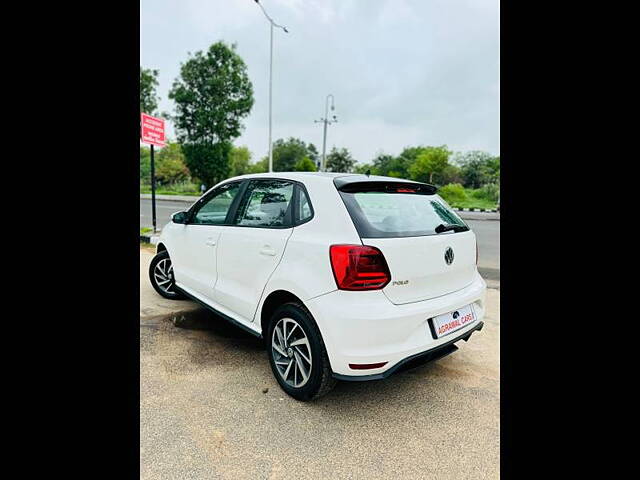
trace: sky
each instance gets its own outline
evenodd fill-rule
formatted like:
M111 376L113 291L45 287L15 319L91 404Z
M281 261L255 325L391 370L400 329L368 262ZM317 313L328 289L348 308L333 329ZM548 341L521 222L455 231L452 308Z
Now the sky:
M322 149L322 124L313 122L324 116L326 96L333 93L338 123L328 126L327 154L333 146L348 148L359 162L368 163L379 153L398 155L405 146L446 145L453 151L483 150L496 155L500 154L500 59L499 0L261 0L261 4L275 21L286 26L290 33L274 29L273 102L273 139L297 137ZM140 0L140 63L143 68L159 69L159 110L174 113L174 105L167 95L190 53L206 49L218 40L236 44L238 53L244 60L254 88L254 105L241 136L234 141L234 145L247 145L256 161L268 154L269 23L254 0ZM175 138L172 126L168 124L169 138Z

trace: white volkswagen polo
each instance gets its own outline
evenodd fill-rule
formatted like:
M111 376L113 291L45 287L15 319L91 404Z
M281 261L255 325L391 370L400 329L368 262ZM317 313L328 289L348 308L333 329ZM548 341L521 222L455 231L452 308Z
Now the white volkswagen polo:
M176 213L163 229L149 273L156 292L167 298L191 298L250 333L264 338L273 374L284 391L298 400L309 400L327 393L337 380L356 381L382 379L402 368L441 357L458 349L454 344L483 327L486 285L477 270L477 245L475 235L464 221L437 195L435 186L394 178L353 174L300 172L247 175L226 180L207 192L186 211Z

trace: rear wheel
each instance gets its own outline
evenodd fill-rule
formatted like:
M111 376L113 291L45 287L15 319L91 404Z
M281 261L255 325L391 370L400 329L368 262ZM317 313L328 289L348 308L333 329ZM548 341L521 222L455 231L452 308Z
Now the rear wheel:
M320 332L312 316L300 303L287 303L278 308L274 313L271 319L266 337L269 358L273 373L281 387L287 394L299 400L306 401L317 398L329 392L334 386L336 382L332 376L327 354Z
M179 299L184 299L184 296L175 289L175 279L173 271L173 266L167 250L160 252L152 259L149 270L149 275L151 283L154 288L159 294L165 298L178 300Z

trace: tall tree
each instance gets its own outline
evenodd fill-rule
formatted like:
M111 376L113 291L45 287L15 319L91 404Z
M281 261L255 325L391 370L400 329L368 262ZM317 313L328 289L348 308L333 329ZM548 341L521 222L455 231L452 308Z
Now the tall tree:
M389 176L399 178L408 178L408 162L406 158L402 156L395 157L389 154L379 153L373 160L373 168L371 173L377 175Z
M157 115L157 106L159 98L156 94L156 88L158 85L158 70L144 69L140 66L140 85L139 83L140 91L139 93L140 97L140 111L152 115Z
M423 147L421 152L417 156L415 160L409 168L410 179L418 181L432 183L435 181L440 183L442 173L448 165L448 158L451 153L445 145L438 147Z
M157 153L156 174L157 181L162 185L167 185L188 180L190 177L190 172L186 165L184 155L180 144L176 142L169 142Z
M351 173L355 167L356 161L351 155L349 151L346 148L338 149L334 146L326 159L326 167L328 171L332 172Z
M317 171L316 164L308 157L306 156L302 158L302 159L298 161L294 167L294 171L300 171L313 172Z
M249 173L251 154L247 146L243 146L237 147L233 146L230 155L230 176L232 177L242 175Z
M309 143L307 148L308 152L308 156L317 168L319 164L319 153L317 149L313 143Z
M276 140L273 145L273 171L286 172L294 171L296 164L305 157L310 157L310 153L307 144L298 138L291 137L287 140L281 139Z
M254 102L252 84L248 76L246 65L240 56L235 52L235 45L229 46L223 42L216 42L206 52L198 51L181 66L180 75L175 81L169 95L176 105L176 115L173 116L178 138L182 145L188 167L192 173L207 186L211 186L228 177L230 169L229 162L229 155L232 149L231 141L240 135L242 128L242 121L250 112Z
M261 160L249 165L248 172L246 173L264 173L268 172L268 157L263 157Z
M460 153L454 156L455 162L461 167L461 171L465 186L469 188L478 188L493 181L497 172L497 180L499 180L499 158L496 165L496 159L489 153L481 151L468 151L470 152Z
M140 147L140 183L143 184L148 185L151 183L150 172L150 148L142 145Z

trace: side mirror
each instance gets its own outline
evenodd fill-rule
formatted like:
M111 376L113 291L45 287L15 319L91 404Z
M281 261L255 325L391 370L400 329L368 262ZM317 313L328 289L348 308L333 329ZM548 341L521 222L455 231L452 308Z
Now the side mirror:
M174 223L181 224L185 224L187 223L188 215L186 211L183 211L175 213L172 216L172 222Z

